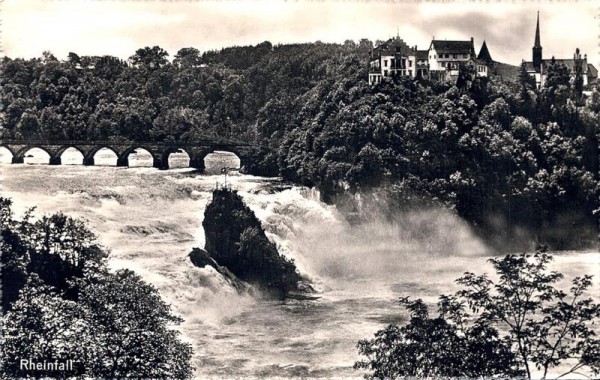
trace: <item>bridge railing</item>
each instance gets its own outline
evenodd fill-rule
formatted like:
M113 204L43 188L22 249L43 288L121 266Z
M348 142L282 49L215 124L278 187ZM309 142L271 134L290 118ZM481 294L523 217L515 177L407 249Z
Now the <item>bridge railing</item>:
M93 145L98 146L102 145L109 146L129 146L133 147L147 145L153 146L194 147L210 145L222 145L245 146L251 146L251 144L247 142L235 140L218 140L214 139L198 140L191 142L177 142L143 141L120 142L105 140L54 140L44 139L32 140L12 139L2 138L0 141L0 145L5 144L34 145Z

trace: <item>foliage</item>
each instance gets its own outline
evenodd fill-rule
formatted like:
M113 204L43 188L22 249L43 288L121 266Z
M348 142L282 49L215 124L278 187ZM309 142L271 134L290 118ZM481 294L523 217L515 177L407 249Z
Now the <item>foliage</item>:
M555 286L563 275L546 269L553 257L545 253L539 252L534 255L511 255L490 260L499 279L494 283L488 276L467 273L456 281L465 288L452 296L441 296L438 304L439 316L431 319L423 302L401 299L401 303L410 311L411 321L404 326L391 325L376 334L375 339L359 341L358 347L360 354L367 356L367 360L356 362L355 367L374 371L371 377L426 376L449 376L486 377L525 376L529 378L546 378L553 369L564 371L560 377L575 373L586 368L595 375L600 374L600 342L594 329L594 322L600 318L600 305L585 296L591 285L591 276L573 278L569 295Z
M432 196L432 201L452 208L498 246L505 246L523 231L528 231L525 240L539 240L558 248L577 248L596 240L596 210L600 210L599 158L600 110L597 93L587 104L583 97L579 70L572 81L570 71L556 59L547 66L547 80L539 90L523 62L516 83L477 76L472 66L461 67L457 83L398 77L375 86L367 85L367 62L372 45L368 40L338 44L317 43L276 45L266 42L253 46L236 46L210 52L186 47L176 53L172 64L167 61L167 52L157 46L138 49L127 63L113 57L89 57L70 54L67 61L59 61L47 52L43 57L29 60L2 58L3 80L1 88L0 133L6 137L58 139L190 141L236 137L251 142L255 149L243 166L249 173L272 176L280 175L288 181L319 188L325 202L337 202L348 194L368 195L381 189L394 189L386 197L397 205L416 191ZM573 227L583 233L569 233Z
M105 261L107 254L95 242L95 237L80 221L58 214L32 221L32 210L28 211L22 220L14 220L10 199L0 198L2 234L2 250L3 310L1 342L3 378L27 377L33 374L20 366L20 360L26 358L38 363L73 360L73 372L66 375L96 378L144 377L155 378L191 378L191 347L179 340L178 333L168 326L181 322L180 318L174 316L155 288L143 282L140 277L127 270L111 273L107 270ZM65 372L35 371L36 376L64 377Z
M226 189L218 189L213 191L213 199L206 209L203 223L206 239L205 248L218 264L226 267L240 279L256 284L269 291L275 292L280 296L285 296L289 291L298 289L298 283L301 279L292 260L287 259L279 253L275 244L269 241L259 221L254 214L244 203L241 197L234 191Z
M514 366L515 358L505 340L500 339L498 331L490 326L480 324L465 328L456 325L445 319L443 315L430 319L426 306L421 300L413 301L403 298L400 303L410 312L410 322L405 326L391 325L375 334L375 339L369 341L365 340L358 342L359 353L368 356L369 360L357 362L354 367L372 370L374 372L367 378L395 378L401 376L415 376L419 378L434 377L465 377L469 378L520 375L518 371L510 369Z
M339 55L358 53L366 57L369 53L364 44L358 46L315 43L309 44L272 46L268 41L254 46L233 47L215 51L202 52L192 47L180 49L175 55L172 64L168 60L169 53L158 46L139 48L126 62L111 56L81 56L70 52L66 61L60 61L46 51L43 58L25 59L2 58L3 83L0 88L4 106L0 111L2 133L5 137L58 140L75 139L86 140L104 140L112 138L135 140L161 141L168 136L176 140L188 141L199 139L237 137L266 144L263 133L257 134L255 126L259 113L272 115L273 104L282 93L289 97L279 113L284 119L300 105L299 97L332 72ZM269 124L279 127L279 121L273 120Z
M65 297L73 300L78 291L68 282L74 278L82 276L85 267L102 265L103 261L107 255L97 244L95 236L89 231L82 221L73 219L62 214L56 214L49 216L44 216L35 222L31 221L33 209L27 212L22 220L14 220L12 213L10 199L0 198L0 211L4 217L0 220L2 231L2 240L0 244L1 249L3 290L2 304L4 312L8 311L13 303L18 297L19 292L33 272L46 284L64 293Z

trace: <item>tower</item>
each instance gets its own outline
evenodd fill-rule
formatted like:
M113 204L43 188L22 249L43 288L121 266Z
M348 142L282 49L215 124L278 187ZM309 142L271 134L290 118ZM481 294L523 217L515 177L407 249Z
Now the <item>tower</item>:
M540 43L540 39L539 16L539 12L538 10L537 20L535 40L534 46L532 49L532 61L534 69L539 72L541 67L542 59L542 47Z
M486 43L485 40L484 40L478 56L477 57L478 59L483 61L487 64L492 64L493 60L491 56Z

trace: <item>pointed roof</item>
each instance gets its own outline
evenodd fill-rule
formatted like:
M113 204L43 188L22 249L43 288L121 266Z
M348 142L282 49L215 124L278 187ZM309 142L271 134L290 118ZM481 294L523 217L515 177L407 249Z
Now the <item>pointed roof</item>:
M539 12L538 10L537 18L536 31L534 48L541 48L540 40L540 36L539 19Z
M489 63L493 62L493 60L490 54L486 44L485 40L484 40L481 48L477 58L487 63Z

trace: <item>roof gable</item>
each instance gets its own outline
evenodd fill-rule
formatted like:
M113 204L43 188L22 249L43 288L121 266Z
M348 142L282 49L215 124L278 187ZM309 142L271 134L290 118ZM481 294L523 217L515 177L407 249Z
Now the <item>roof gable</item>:
M397 53L405 54L414 53L412 49L399 37L396 37L380 44L374 48L373 53L380 55L393 55Z
M593 64L589 64L588 62L587 67L588 77L597 77L598 75L598 71L594 66Z

